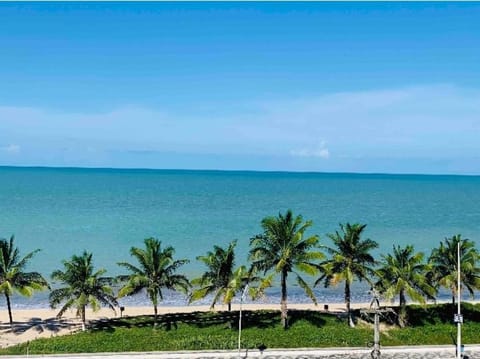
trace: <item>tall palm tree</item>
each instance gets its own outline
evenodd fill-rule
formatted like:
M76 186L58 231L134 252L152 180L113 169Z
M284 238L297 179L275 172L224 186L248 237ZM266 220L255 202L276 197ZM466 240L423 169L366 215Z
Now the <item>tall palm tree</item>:
M480 289L480 267L478 267L479 253L476 249L474 243L468 239L462 239L460 233L444 240L439 247L433 249L429 261L432 267L432 271L430 277L436 285L450 289L452 296L452 303L455 304L455 299L458 290L457 285L457 273L458 269L457 252L458 243L460 243L460 259L461 287L466 287L473 298L475 289Z
M300 271L310 275L314 275L318 273L318 267L314 261L320 260L324 258L324 254L317 250L319 246L319 239L317 234L304 239L304 232L312 225L311 221L304 221L301 215L294 217L291 210L288 210L284 216L280 212L278 217L267 217L262 220L261 225L263 229L263 233L257 235L251 239L250 243L251 249L249 255L252 265L252 270L266 273L273 270L275 274L280 274L281 296L281 321L284 328L288 327L287 314L287 278L290 273L295 274L297 283L311 299L317 305L317 301L312 290L306 281L300 275Z
M245 266L241 266L235 269L235 251L236 241L232 241L227 248L223 248L214 244L213 251L209 251L205 256L198 256L197 259L205 264L208 269L201 277L193 279L192 284L200 287L193 291L190 297L190 303L203 298L213 293L213 299L211 305L212 310L220 298L222 298L223 303L228 305L228 311L231 311L231 303L236 294L249 280L249 275Z
M102 305L108 306L115 311L115 307L118 303L113 295L113 291L111 287L114 279L102 276L107 271L104 269L94 270L92 258L92 254L85 251L79 256L73 255L69 261L65 260L62 262L65 270L55 270L51 276L53 280L61 283L65 286L52 291L49 298L51 307L55 309L59 304L64 303L56 317L61 317L68 308L75 308L82 321L82 330L86 329L86 307L89 306L95 311L99 310Z
M43 290L48 288L48 283L39 272L24 272L29 261L39 250L32 251L22 258L20 258L19 249L14 244L14 238L13 234L8 242L6 239L0 239L0 292L5 295L9 317L10 326L13 326L13 320L11 306L11 295L15 292L28 297L32 296L35 290Z
M378 243L370 239L361 240L361 236L367 224L353 224L348 223L339 225L341 230L327 236L332 240L334 247L327 247L327 251L331 254L331 258L321 263L323 273L314 284L316 285L323 281L325 286L335 285L343 281L345 282L344 296L347 312L349 326L354 326L351 310L351 285L356 278L360 281L366 280L370 283L369 277L375 274L373 267L375 261L370 251L378 247Z
M122 281L126 281L125 285L120 289L118 296L121 297L136 294L145 289L147 294L153 305L154 309L154 324L156 327L158 312L157 308L159 301L163 299L162 289L179 290L186 293L190 287L190 283L184 275L176 273L179 268L189 261L185 259L179 260L173 260L174 248L169 246L164 249L161 248L161 242L154 238L144 239L145 249L133 247L130 250L131 255L140 263L136 266L126 262L117 263L132 273L118 277Z
M428 267L424 262L424 254L420 252L415 253L413 245L408 245L403 248L393 245L393 254L389 254L383 257L382 265L377 272L379 279L376 285L387 299L393 300L398 294L400 311L399 309L398 323L402 328L406 323L406 298L407 294L412 300L425 304L425 298L431 299L435 299L436 290L429 282L426 276Z

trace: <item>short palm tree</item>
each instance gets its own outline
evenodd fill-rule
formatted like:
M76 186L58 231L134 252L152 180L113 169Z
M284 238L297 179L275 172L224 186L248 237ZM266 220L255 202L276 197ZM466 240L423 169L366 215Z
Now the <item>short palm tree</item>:
M10 326L13 326L13 320L11 306L11 295L15 292L28 297L32 296L35 290L43 290L48 288L48 282L37 272L24 272L29 261L39 250L32 251L22 258L20 258L19 249L14 244L14 236L11 236L10 240L0 239L0 292L5 295L9 317Z
M55 309L59 305L63 303L57 317L61 317L65 311L71 308L75 308L82 321L82 330L86 329L86 307L89 306L95 311L99 310L102 305L110 307L114 311L117 304L116 298L113 295L113 291L111 287L114 279L102 276L107 271L103 269L94 270L92 258L92 254L85 251L79 256L73 255L70 260L63 260L64 270L57 270L53 272L51 276L53 280L61 283L64 287L54 289L50 294L49 298L51 307Z
M348 223L339 225L341 230L327 236L332 240L334 247L327 247L327 251L331 254L331 258L321 263L322 270L322 274L314 284L317 285L323 281L325 287L345 281L344 297L347 311L349 326L354 326L351 310L351 285L356 278L360 281L366 280L370 283L369 277L375 274L373 266L376 262L370 252L374 249L378 247L378 243L370 239L362 240L361 236L367 224L353 224Z
M262 272L265 274L269 271L280 274L281 294L281 320L283 328L287 328L288 324L287 317L287 278L290 273L294 273L298 284L316 305L317 301L312 290L306 281L300 276L300 272L312 275L318 274L318 268L316 261L324 258L324 255L318 250L319 246L319 237L315 235L305 238L304 235L305 231L312 225L311 221L304 221L301 215L294 217L292 210L288 210L284 216L280 212L278 217L267 217L262 220L261 225L263 229L263 233L259 234L251 239L250 243L251 249L249 254L249 258L252 263L252 270L255 272Z
M176 273L179 268L189 261L185 259L179 260L174 260L173 256L175 251L173 247L169 246L163 249L161 247L161 242L154 238L144 239L145 249L133 247L130 250L131 255L140 263L136 266L126 262L117 263L131 272L129 275L120 276L119 279L126 282L119 292L118 297L133 295L145 290L154 307L154 324L156 327L158 312L158 301L163 299L162 289L179 290L186 293L190 287L190 283L184 275Z
M429 261L432 268L430 276L431 280L439 287L444 287L450 290L452 295L452 303L455 304L455 299L458 290L457 283L457 273L458 269L457 252L457 247L460 242L460 260L461 286L466 288L473 298L475 289L480 289L480 267L478 267L479 255L474 243L468 239L462 239L460 233L444 240L439 247L433 249Z
M192 284L199 287L193 291L190 297L190 303L203 298L213 293L211 308L213 309L218 300L222 298L223 303L228 305L228 311L231 311L231 303L237 292L241 290L249 280L249 275L245 266L241 266L235 269L235 251L236 241L232 241L226 249L215 245L212 251L207 252L206 256L198 256L197 259L206 265L207 271L200 277L192 280Z
M393 245L393 254L382 256L383 260L380 267L377 272L379 279L376 285L387 299L393 300L398 294L399 302L399 309L398 323L402 328L406 323L406 298L407 294L412 300L425 304L425 298L431 299L435 299L436 290L429 282L426 276L429 267L424 263L424 254L420 252L415 253L413 245L408 245L403 248Z

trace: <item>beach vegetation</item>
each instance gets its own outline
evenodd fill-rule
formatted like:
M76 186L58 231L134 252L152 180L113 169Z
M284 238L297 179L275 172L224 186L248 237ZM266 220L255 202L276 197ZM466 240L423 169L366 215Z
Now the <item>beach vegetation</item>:
M372 284L371 278L375 275L374 265L377 263L371 253L372 250L378 247L378 243L370 239L362 239L362 235L366 227L366 224L353 224L348 223L344 224L340 224L340 230L328 235L335 246L325 248L331 257L321 263L322 273L320 277L316 280L315 285L323 282L325 287L332 285L336 285L341 282L345 282L344 292L348 321L349 325L353 328L354 324L351 308L351 285L355 279L360 281L365 280Z
M413 245L408 245L404 247L393 245L393 253L381 256L383 259L377 273L379 279L376 286L386 299L393 300L397 295L399 302L399 311L397 319L398 325L402 327L406 326L406 300L407 296L415 302L425 304L427 299L435 299L436 290L429 282L426 276L429 267L424 263L424 254L421 252L415 252Z
M158 304L163 298L162 289L183 291L186 294L190 288L190 283L185 275L177 273L178 269L189 261L186 259L175 260L174 255L175 251L173 247L169 246L162 249L161 241L154 238L148 238L144 240L145 248L131 247L130 252L131 256L137 260L138 265L134 265L127 262L123 262L117 263L122 267L128 270L130 274L118 276L118 279L124 283L118 294L119 298L126 296L137 294L145 290L154 308L154 326L156 325L158 314Z
M303 221L302 215L294 216L290 209L284 215L281 213L276 217L266 217L261 221L262 233L257 235L250 240L250 247L249 258L251 262L252 270L256 272L261 272L265 275L270 271L280 276L281 298L281 322L283 328L287 328L288 324L287 303L287 277L291 272L295 275L297 284L301 287L309 298L316 304L317 303L314 293L306 280L301 277L300 273L305 273L308 275L316 275L318 272L318 261L323 259L324 255L319 249L319 238L316 234L308 237L304 236L306 231L312 224L311 220Z
M206 255L196 257L200 261L208 268L200 277L192 280L191 284L197 287L192 292L189 299L190 303L203 298L209 295L213 296L211 304L211 309L213 309L216 303L220 300L228 306L228 311L231 311L231 303L236 294L248 283L250 275L245 266L235 267L235 247L237 242L233 241L225 248L214 244L213 251L208 251Z
M63 260L64 270L54 270L51 276L54 282L64 286L52 290L49 297L50 305L54 309L61 305L61 308L56 317L61 317L69 308L75 308L82 323L82 330L86 330L86 307L90 306L93 311L98 311L101 306L107 306L115 312L115 306L118 305L111 286L114 282L113 278L102 276L106 273L106 269L101 269L95 270L94 267L91 253L84 251L80 256L73 255L70 260Z
M53 287L49 297L51 308L61 307L57 317L61 317L70 308L76 309L82 324L82 331L86 331L86 307L91 306L94 311L105 305L114 311L118 298L145 293L153 306L153 316L92 320L92 325L87 333L75 335L76 343L64 338L34 341L31 353L118 351L120 339L122 350L232 349L238 344L233 323L239 319L239 312L233 311L231 305L234 298L248 286L251 299L257 299L279 276L281 294L280 311L245 311L243 342L247 348L268 347L287 347L362 346L371 334L371 318L368 311L351 310L351 286L355 280L365 281L381 293L382 297L400 304L384 316L387 332L382 338L382 345L445 344L452 335L451 315L458 290L465 288L472 296L480 287L480 256L473 241L461 238L460 234L444 239L425 262L423 253L415 251L413 245L394 245L391 253L382 256L378 263L371 253L379 244L371 239L364 239L365 224L341 224L339 229L327 235L334 245L322 247L318 236L305 234L313 223L289 210L283 215L265 217L261 222L262 232L251 238L249 254L250 267L243 265L236 267L235 252L237 240L224 247L217 245L196 259L205 265L206 271L191 282L178 270L189 261L174 258L175 250L172 246L163 247L160 239L145 238L143 248L131 247L130 254L137 263L121 262L117 264L129 272L114 278L105 276L106 270L93 268L92 254L86 251L62 262L64 269L52 272ZM34 291L50 288L47 281L37 272L26 272L25 268L38 249L21 258L13 236L8 240L0 238L0 291L6 298L10 324L12 326L11 296L15 292L30 297ZM293 278L316 306L317 302L310 284L328 287L343 283L346 312L324 313L315 310L309 311L287 310L288 286ZM158 314L158 305L163 299L165 291L179 291L189 296L190 303L211 295L211 310L219 301L228 306L228 312ZM463 327L466 341L474 342L473 332L480 331L480 307L462 303L462 312L466 320ZM451 290L452 304L426 306L427 300L435 300L440 286ZM153 345L132 343L138 336L157 339ZM25 348L23 344L3 353L14 353ZM461 288L456 287L459 266L461 275ZM111 287L118 284L120 288L116 297ZM457 244L460 244L460 264L457 260ZM407 305L407 298L422 305ZM314 280L305 280L303 274L314 276ZM350 328L341 327L346 317ZM151 324L158 331L146 332Z
M437 287L445 287L451 291L453 305L454 304L458 289L457 280L458 267L457 252L457 247L460 243L460 258L461 288L466 288L473 299L475 290L480 289L480 281L479 252L476 250L474 242L468 239L462 239L460 233L449 238L445 238L438 247L433 249L429 261L432 269L429 275L430 280L435 283Z
M29 253L22 258L19 249L15 246L13 234L9 240L5 239L0 239L0 293L4 294L6 300L10 326L13 326L13 320L11 304L11 297L16 292L23 296L29 297L33 295L34 291L47 289L49 286L47 281L39 272L27 272L26 267L34 255L41 250L37 249Z
M18 355L76 353L173 351L184 350L236 350L238 346L238 332L229 328L227 324L238 319L238 311L230 312L212 312L172 313L159 316L157 329L152 331L153 316L144 316L95 321L87 331L64 336L58 336L46 339L40 339L6 348L0 349L0 354ZM336 313L325 313L315 310L290 310L289 315L289 330L285 331L279 321L281 315L280 311L259 311L243 311L242 342L242 349L252 354L260 349L287 348L364 347L366 350L373 340L373 327L371 323L361 321L355 328L345 327L344 323L338 319ZM383 346L412 345L454 345L456 326L452 323L449 304L420 306L407 305L408 315L411 319L406 327L391 326L389 322L383 322L384 328L381 333L380 341ZM477 343L480 330L480 306L464 303L461 308L467 319L462 327L462 342L466 344Z

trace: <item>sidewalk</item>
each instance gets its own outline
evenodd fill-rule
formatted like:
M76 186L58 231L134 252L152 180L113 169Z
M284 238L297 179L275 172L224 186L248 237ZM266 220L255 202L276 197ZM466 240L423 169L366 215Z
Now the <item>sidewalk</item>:
M239 358L238 351L185 351L181 352L109 353L84 354L48 355L30 355L29 358L52 358L61 359L65 358L74 359L110 359L114 358L119 359L138 359L142 358L151 359L178 359L195 358L210 359L223 358L228 359ZM371 359L370 353L370 349L360 348L329 348L325 349L300 349L296 350L288 349L266 349L263 353L258 350L242 351L241 358L283 359L294 358L298 359L302 358L337 359L343 358L348 359ZM455 358L455 347L451 345L449 346L427 346L385 347L381 349L381 358L390 359L440 359L447 358L451 359ZM466 345L464 353L469 359L480 359L480 345ZM28 356L4 356L4 358L25 358Z

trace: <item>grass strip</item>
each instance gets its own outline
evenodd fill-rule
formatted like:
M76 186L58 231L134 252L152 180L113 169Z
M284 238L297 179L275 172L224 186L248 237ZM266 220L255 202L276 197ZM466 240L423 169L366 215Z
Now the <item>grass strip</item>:
M149 316L113 319L106 321L97 321L89 331L68 335L36 340L0 350L0 354L21 355L29 354L82 353L134 351L167 351L190 350L236 349L238 344L238 312L227 312L211 313L198 312L190 313L167 314L160 317L157 327L153 327L153 318ZM256 349L262 346L269 348L365 347L373 340L373 328L368 318L359 319L356 328L350 328L344 318L331 314L314 311L293 311L289 311L289 329L285 330L280 326L280 313L276 311L244 311L242 325L242 348ZM452 323L454 306L446 305L408 306L409 326L402 328L392 325L393 318L383 318L381 345L420 345L453 344L456 337L456 326ZM465 322L462 328L462 336L464 344L473 344L477 342L480 331L480 305L464 304L463 309Z

